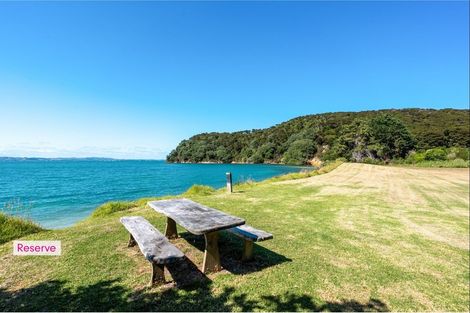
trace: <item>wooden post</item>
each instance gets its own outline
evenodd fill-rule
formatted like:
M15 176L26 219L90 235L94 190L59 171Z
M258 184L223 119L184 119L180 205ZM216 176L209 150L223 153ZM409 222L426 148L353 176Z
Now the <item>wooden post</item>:
M173 239L178 238L177 228L176 226L176 222L172 219L168 217L167 216L167 220L165 232L165 236L170 239Z
M228 193L232 193L233 192L232 183L232 174L231 172L227 172L226 174L227 184L227 191Z
M202 272L204 273L216 272L221 270L220 258L219 254L218 243L218 231L208 233L204 234L205 238L205 249Z

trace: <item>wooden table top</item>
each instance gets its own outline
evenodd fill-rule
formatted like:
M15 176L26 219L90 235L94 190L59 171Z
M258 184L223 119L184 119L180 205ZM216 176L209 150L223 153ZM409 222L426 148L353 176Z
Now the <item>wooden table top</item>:
M206 233L230 228L245 224L245 220L241 218L227 214L223 212L203 205L187 199L173 199L167 200L151 201L147 204L156 211L165 215L170 218L190 232L197 235L201 235Z

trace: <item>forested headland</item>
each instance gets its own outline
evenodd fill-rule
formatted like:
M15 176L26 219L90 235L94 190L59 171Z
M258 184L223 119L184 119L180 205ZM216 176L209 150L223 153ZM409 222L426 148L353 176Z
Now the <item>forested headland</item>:
M207 162L230 163L234 162L251 163L309 164L314 160L331 160L343 158L349 161L372 163L387 162L394 160L405 160L412 162L423 160L447 160L461 159L468 163L468 150L470 146L469 121L469 110L445 109L440 110L428 109L375 110L373 111L326 113L299 117L266 129L258 129L227 133L201 133L181 142L167 157L167 162L183 162L194 163Z

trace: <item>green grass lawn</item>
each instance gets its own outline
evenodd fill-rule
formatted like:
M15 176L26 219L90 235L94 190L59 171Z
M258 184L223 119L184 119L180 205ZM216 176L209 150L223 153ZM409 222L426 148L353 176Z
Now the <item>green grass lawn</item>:
M106 215L94 217L66 229L40 232L22 238L40 240L61 240L63 254L59 257L13 257L11 241L0 245L0 310L44 311L97 311L108 310L131 311L297 311L301 310L338 311L348 310L373 311L436 311L467 311L469 307L469 192L468 169L420 169L354 164L344 164L330 173L297 180L238 185L232 195L221 192L189 193L186 197L245 219L248 224L275 234L273 239L255 246L255 261L245 264L240 261L242 241L224 232L219 242L224 271L203 277L194 267L202 267L203 239L179 230L181 237L172 241L189 257L190 262L172 270L174 274L185 276L186 285L176 286L170 283L161 287L147 288L151 267L137 248L127 248L128 233L119 222L120 215L142 215L163 232L166 219L144 205L145 201L136 201L137 207L114 212L115 207Z

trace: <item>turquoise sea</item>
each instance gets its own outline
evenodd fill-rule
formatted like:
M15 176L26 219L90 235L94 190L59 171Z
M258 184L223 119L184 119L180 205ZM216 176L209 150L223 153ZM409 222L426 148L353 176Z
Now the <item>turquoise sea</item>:
M144 160L50 159L2 159L0 163L0 210L32 219L47 228L59 228L71 225L89 215L99 205L110 200L133 200L144 197L180 194L194 184L203 184L219 188L225 186L225 172L232 172L234 183L250 179L258 181L281 174L301 171L302 167L275 165L241 164L169 164L163 161Z

